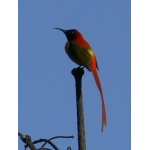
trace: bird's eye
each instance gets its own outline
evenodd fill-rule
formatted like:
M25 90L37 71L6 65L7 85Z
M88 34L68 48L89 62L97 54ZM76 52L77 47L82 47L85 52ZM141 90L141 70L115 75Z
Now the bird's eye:
M72 34L74 34L73 30L71 33Z

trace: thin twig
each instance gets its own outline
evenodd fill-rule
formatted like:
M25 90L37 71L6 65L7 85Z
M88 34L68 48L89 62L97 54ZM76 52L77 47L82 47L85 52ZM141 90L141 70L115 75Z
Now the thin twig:
M57 148L55 144L50 141L57 138L74 138L74 136L55 136L55 137L50 138L49 140L44 139L45 141L42 141L42 142L46 142L41 147L41 149L44 148L44 147L48 142L50 142L49 144L54 148L55 145L55 148ZM33 142L34 144L37 144L37 143L41 142L41 141L38 140ZM40 140L41 140L41 139ZM50 144L51 143L51 144Z
M51 138L48 140L52 140L58 138L74 138L74 136L56 136Z
M35 141L34 140L33 144L42 143L40 142L45 142L40 149L42 149L47 143L51 145L55 150L59 150L57 146L49 140L45 139L40 139Z

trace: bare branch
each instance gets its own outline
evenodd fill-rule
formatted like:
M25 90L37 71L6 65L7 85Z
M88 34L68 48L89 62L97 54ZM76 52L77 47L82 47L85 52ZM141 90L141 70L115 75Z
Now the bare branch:
M31 150L37 150L36 147L35 148L34 144L45 142L44 143L38 150L51 150L53 149L45 148L44 147L47 143L53 148L55 149L53 150L59 150L59 148L52 142L50 141L57 138L74 138L74 136L56 136L51 138L47 140L48 139L42 139L36 140L32 142L31 137L29 135L25 135L20 132L18 132L18 136L19 135L21 140L25 143L25 150L28 146ZM67 150L71 150L71 147L68 147Z
M52 140L58 138L74 138L74 136L56 136L51 138L48 140Z
M29 147L31 150L36 150L36 148L33 143L31 137L32 136L22 134L21 132L18 132L18 136L19 135L21 140L25 143L25 148Z
M82 90L82 77L84 74L84 67L79 66L79 67L72 70L72 72L71 72L75 79L76 94L76 98L77 114L77 122L78 138L78 149L81 150L86 150L86 145L85 132L84 117L83 101Z
M55 144L50 141L57 138L74 138L74 136L57 136L50 138L49 140L45 139L42 139L34 141L33 144L36 144L41 142L45 142L41 147L40 149L44 148L44 146L48 143L49 144L56 150L58 149Z
M42 143L40 142L45 142L40 149L42 149L47 143L51 145L55 150L59 150L57 146L49 140L45 139L40 139L35 141L34 140L33 144Z

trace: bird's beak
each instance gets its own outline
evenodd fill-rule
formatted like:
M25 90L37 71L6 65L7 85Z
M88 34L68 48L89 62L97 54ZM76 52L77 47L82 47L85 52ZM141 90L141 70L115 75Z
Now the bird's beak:
M61 31L65 34L66 32L66 30L59 28L53 28Z

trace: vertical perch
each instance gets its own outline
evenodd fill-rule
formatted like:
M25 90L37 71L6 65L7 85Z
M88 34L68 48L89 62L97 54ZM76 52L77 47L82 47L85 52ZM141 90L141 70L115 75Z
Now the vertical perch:
M84 73L84 72L83 68L78 67L78 68L73 69L72 72L73 75L75 79L76 91L76 97L77 113L77 122L78 138L78 149L81 150L86 150L86 146L85 133L84 118L83 102L82 93L82 77Z

